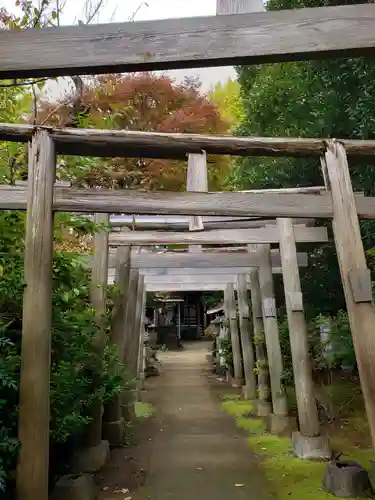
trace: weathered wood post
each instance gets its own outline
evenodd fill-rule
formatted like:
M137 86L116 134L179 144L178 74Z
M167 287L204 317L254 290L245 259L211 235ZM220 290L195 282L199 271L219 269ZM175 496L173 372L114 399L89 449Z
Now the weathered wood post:
M179 302L177 302L177 333L179 341L181 341L181 303Z
M250 273L251 302L252 308L253 332L255 348L258 388L257 411L257 415L260 417L268 417L272 410L272 404L270 401L271 397L269 381L268 363L265 342L265 338L263 320L261 295L259 281L259 273L258 269L253 269Z
M239 322L244 370L245 384L243 388L245 399L256 400L257 398L257 387L255 371L255 359L253 347L252 334L249 305L247 281L246 275L239 275L237 278L237 291L239 311Z
M93 340L93 346L98 357L102 358L104 350L105 334L103 320L106 308L106 289L108 281L108 242L109 234L107 229L95 233L93 240L93 252L91 278L91 288L90 290L91 302L95 310L96 321L100 326L100 330ZM92 420L87 429L85 447L76 453L72 463L72 468L73 472L95 472L101 469L105 464L109 456L109 442L102 440L102 428L103 406L101 400L95 400L92 405L90 412ZM109 215L99 213L94 215L94 220L96 224L109 225Z
M131 249L130 245L127 245L118 247L116 254L115 284L118 289L118 294L113 313L110 335L112 342L117 348L120 361L123 361L124 351L124 325L126 308L128 297L128 293L130 269L130 253ZM124 419L122 414L121 403L122 394L115 396L113 400L106 404L104 409L103 424L103 437L108 440L111 446L119 446L124 444ZM128 228L123 228L123 231L129 231Z
M273 279L271 258L270 245L259 245L258 249L259 255L259 280L262 304L263 321L269 368L273 412L269 417L269 429L271 433L276 434L283 433L292 429L293 424L288 416L288 409L286 396L282 381L283 364L280 344Z
M139 271L133 268L130 271L129 279L128 298L125 317L124 332L124 361L129 373L136 380L136 369L135 371L138 348L135 348L134 337L138 338L138 332L135 331L135 323L136 301L137 296ZM123 395L123 417L127 420L131 419L134 415L134 407L136 396L136 390L132 391L129 391Z
M136 312L139 272L136 268L131 268L129 276L129 286L128 290L129 298L127 302L124 330L125 331L124 340L124 361L132 375L135 376L136 374L134 370L135 362L135 353L131 350L134 345L135 328Z
M294 432L292 437L294 451L297 456L308 459L319 458L331 458L327 437L320 435L320 429L317 408L315 400L312 372L308 349L307 327L305 319L297 258L297 253L292 220L284 218L276 220L280 233L280 247L285 295L292 359L298 414L299 432Z
M48 500L50 399L51 331L52 333L52 284L53 234L53 212L52 208L56 161L55 148L52 140L46 131L37 131L33 137L29 152L27 215L25 238L25 287L23 307L19 419L19 438L21 443L17 472L17 500Z
M145 378L146 349L145 342L145 329L146 309L147 295L146 288L144 284L144 278L143 281L143 289L141 311L140 334L139 353L138 358L137 373L137 377L139 381L139 387L142 391Z
M224 294L228 309L227 313L228 313L230 337L232 346L233 363L234 373L234 377L232 383L233 387L242 387L243 383L243 372L242 363L241 348L238 328L237 315L237 311L235 298L234 291L234 287L232 284L228 284L225 289Z
M220 326L219 344L220 348L220 365L222 370L223 376L226 368L227 368L223 354L223 350L221 346L222 342L230 339L230 318L229 307L228 294L224 288L223 296L224 298L223 302L224 306L224 318ZM228 373L225 374L228 376Z
M144 280L144 276L138 274L138 282L137 287L136 302L134 324L134 328L131 348L134 352L132 372L134 372L136 379L137 383L137 387L136 394L138 399L139 396L140 382L139 378L140 374L139 367L140 369L140 358L142 358L143 352L143 340L144 336L142 333L143 327L142 322L144 302L145 289Z
M375 313L373 302L371 277L366 261L362 240L348 164L344 147L337 140L330 140L327 144L327 150L322 162L323 172L326 184L332 195L333 211L333 231L350 324L367 415L374 450L375 448L375 337L374 333Z
M208 192L207 161L207 156L205 152L200 153L202 154L188 154L188 161L187 184L187 192ZM198 216L189 217L189 231L200 231L204 229L202 217ZM201 245L189 245L189 251L195 253L199 253L203 250Z
M265 9L262 0L216 0L216 15L236 14L240 14L247 13L264 11ZM242 367L241 369L241 378L242 376Z

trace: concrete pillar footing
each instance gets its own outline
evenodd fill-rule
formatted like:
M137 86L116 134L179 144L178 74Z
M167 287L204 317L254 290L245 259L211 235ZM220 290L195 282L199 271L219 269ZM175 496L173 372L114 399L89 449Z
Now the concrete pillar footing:
M302 459L311 460L328 459L332 458L332 454L327 436L322 435L310 437L311 436L304 436L299 432L292 432L292 445L294 454L298 457Z
M261 400L258 399L255 404L256 410L256 415L259 417L268 417L272 412L272 405L270 402Z
M256 390L254 394L254 390L252 388L245 384L242 388L242 395L245 400L255 401L257 397L256 394Z
M291 436L293 432L297 430L297 423L296 418L286 415L277 415L271 412L266 419L266 426L269 433L274 435L285 436Z
M76 452L73 458L71 465L71 474L84 473L93 473L98 471L103 468L106 464L109 458L110 452L109 441L101 441L98 445L81 449Z
M231 386L234 388L242 388L244 383L243 379L232 377L230 383L231 381Z
M110 447L118 447L124 445L125 435L125 421L123 417L119 420L114 422L103 422L103 436L109 443Z

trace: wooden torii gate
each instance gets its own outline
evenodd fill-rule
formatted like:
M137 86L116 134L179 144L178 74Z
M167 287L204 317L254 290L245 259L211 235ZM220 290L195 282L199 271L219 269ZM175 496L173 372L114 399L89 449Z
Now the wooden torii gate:
M359 367L367 412L372 412L372 389L373 379L367 376L371 373L372 339L371 330L373 311L370 276L367 268L359 229L358 216L370 218L375 216L375 204L372 198L353 196L344 147L338 140L327 141L327 150L322 161L326 178L330 180L330 191L323 195L296 194L210 193L151 193L148 199L145 194L102 190L96 191L54 187L55 147L53 137L47 130L37 130L33 136L30 158L28 187L5 187L0 190L0 209L28 209L26 235L25 276L26 282L23 330L20 421L20 436L22 444L18 477L21 482L19 488L21 500L30 500L30 484L35 499L35 491L44 491L47 478L45 468L48 464L49 381L49 359L51 320L52 218L53 211L59 210L63 211L129 213L193 214L247 216L261 215L268 217L278 216L297 217L334 218L334 233ZM302 316L300 292L292 288L288 293L288 303L295 309L292 313ZM33 464L32 474L28 464L37 451L41 459ZM35 464L39 464L38 475L34 474ZM280 228L290 223L281 221ZM294 279L287 287L295 286ZM14 140L14 134L7 137ZM363 350L363 342L368 348Z
M235 365L235 384L241 384L242 374L241 349L237 325L236 307L234 305L234 291L237 287L237 276L234 276L231 267L237 267L241 283L245 285L243 297L247 295L246 275L250 273L252 268L259 268L260 261L255 248L252 253L224 254L216 254L204 252L198 254L183 254L169 253L158 255L147 252L132 255L131 266L138 269L145 278L143 284L148 291L225 290L234 357ZM254 244L262 244L269 256L265 266L263 262L263 281L272 280L271 266L281 266L282 260L279 251L270 251L269 244L283 242L283 232L279 220L276 226L244 230L206 231L202 233L174 233L170 232L158 233L136 232L114 233L109 236L109 243L119 245L143 244L147 245L179 243L214 244L219 241L224 243L228 242ZM273 288L272 285L267 295L263 299L263 313L266 318L266 338L270 355L271 379L274 412L270 419L270 429L275 432L283 432L290 423L287 418L287 407L281 384L282 365ZM303 404L299 404L299 415L300 426L305 435L319 436L319 427L312 385L311 371L308 358L306 325L303 316L297 335L306 336L305 349L300 350L298 356L306 362L297 364L295 376L297 391L304 395ZM300 242L325 242L329 239L325 228L306 227L295 225L290 221L292 230L291 243L295 245L296 238ZM286 294L294 292L301 301L298 311L303 312L298 273L298 256L302 266L304 254L297 255L296 251L284 266L287 273L297 273L296 283L290 289L286 288ZM254 358L249 347L250 332L246 321L242 321L241 339L243 347L247 348L247 361ZM254 367L249 361L246 368L247 379L246 388L251 399L257 399L256 386L248 382ZM315 410L316 422L314 429L310 424L311 415ZM242 298L242 307L246 316L246 303ZM194 277L196 270L200 270L205 274ZM216 274L215 266L220 266L220 274ZM160 275L160 268L165 269L167 274ZM296 314L291 313L291 322ZM324 457L328 454L325 446ZM301 364L306 369L300 370ZM311 391L306 394L306 387ZM285 287L288 281L284 278ZM206 273L208 268L212 273Z
M375 199L366 197L354 197L346 156L365 155L371 160L375 151L375 141L212 137L188 135L66 129L2 124L0 128L0 140L30 142L28 188L11 186L0 189L0 210L27 210L25 261L25 288L21 371L19 432L21 443L17 480L18 500L48 500L49 422L49 387L52 287L53 215L56 211L201 216L265 217L333 219L334 236L371 435L375 445L375 338L372 330L375 321L370 274L366 264L358 218L375 219ZM365 4L203 18L81 27L63 27L54 29L0 32L0 77L5 79L61 75L90 74L111 71L135 71L229 64L258 63L367 53L375 50L375 4ZM182 193L137 193L129 191L85 190L54 187L56 154L68 154L102 156L137 156L141 150L143 157L183 158L190 153L290 156L312 155L320 158L327 190L326 194ZM290 325L301 326L303 316L301 295L295 273L291 272L288 279L284 280ZM295 271L295 243L291 222L285 219L277 222L282 235L280 246L283 269L289 267ZM273 302L263 302L265 328L272 319ZM291 339L295 349L293 361L306 346ZM143 282L129 266L129 283ZM125 274L126 252L125 248L118 267ZM93 292L93 299L100 309L103 297ZM176 37L174 25L184 32L184 37ZM99 266L92 276L99 278ZM157 51L152 43L158 37ZM266 284L272 286L272 273ZM316 422L305 422L313 428Z

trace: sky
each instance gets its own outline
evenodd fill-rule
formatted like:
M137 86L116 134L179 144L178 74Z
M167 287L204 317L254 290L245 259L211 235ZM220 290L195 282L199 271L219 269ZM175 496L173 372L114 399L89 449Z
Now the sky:
M137 0L104 0L104 6L95 21L100 23L129 21L136 12L135 20L145 20L203 16L216 15L216 0L148 0L144 2ZM179 82L187 76L198 76L202 84L202 90L207 91L218 82L224 83L230 78L235 77L235 70L230 67L218 68L186 69L166 72ZM67 25L77 24L78 20L86 21L84 6L87 0L60 0L60 4L66 2L60 24ZM68 81L61 80L57 83L51 83L49 90L51 97L55 98L62 94L67 88ZM4 7L13 11L15 0L0 0L0 7ZM91 0L94 4L98 0Z

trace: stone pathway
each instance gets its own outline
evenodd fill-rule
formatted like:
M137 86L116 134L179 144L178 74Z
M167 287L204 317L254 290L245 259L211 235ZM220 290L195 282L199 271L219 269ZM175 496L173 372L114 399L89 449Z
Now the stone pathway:
M265 500L272 498L257 460L252 454L247 445L245 436L235 426L233 419L224 412L210 384L206 356L208 352L208 344L201 342L188 344L183 351L158 354L162 365L161 376L148 381L147 397L154 405L155 415L152 419L152 430L148 441L141 446L148 457L146 481L134 496L133 500Z

